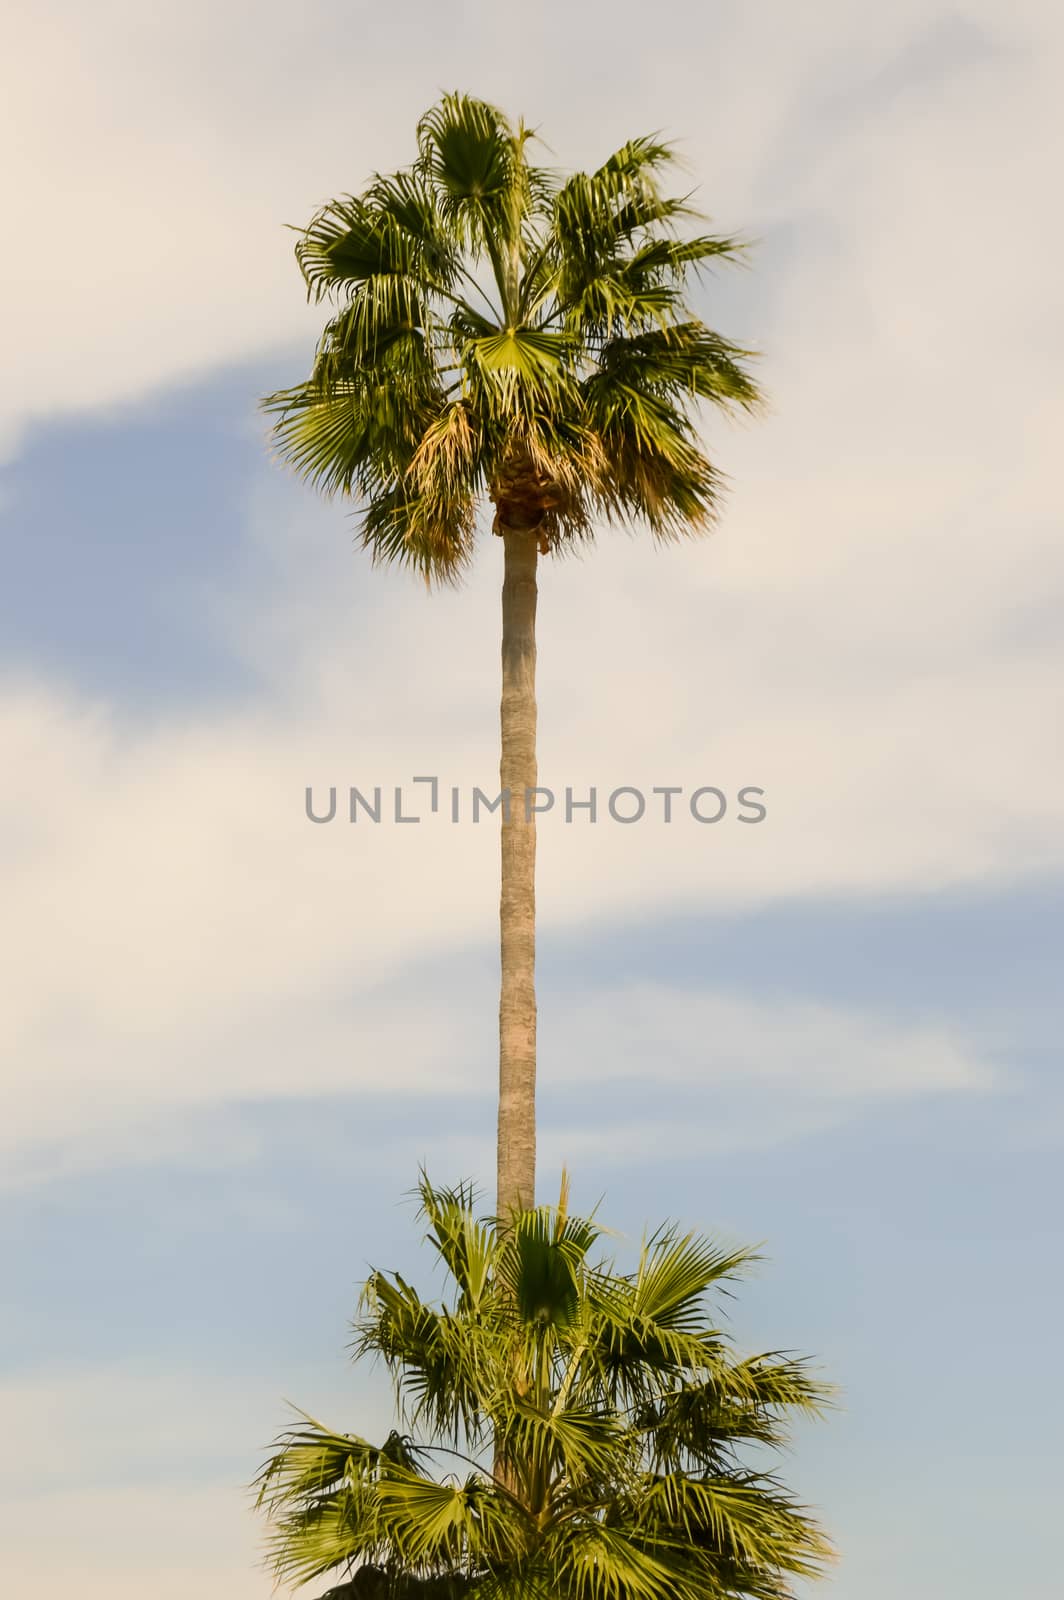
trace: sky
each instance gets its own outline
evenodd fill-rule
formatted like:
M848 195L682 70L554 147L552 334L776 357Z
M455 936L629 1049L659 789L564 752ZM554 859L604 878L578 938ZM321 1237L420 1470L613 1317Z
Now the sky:
M301 377L316 336L284 227L412 154L415 119L446 88L464 88L526 116L564 167L595 165L632 133L676 138L705 211L753 241L748 265L707 285L706 319L759 349L766 418L708 424L708 444L731 482L725 518L711 539L664 551L603 528L591 554L542 566L539 614L540 781L601 799L597 821L547 814L540 831L541 1195L570 1167L575 1197L630 1239L665 1217L763 1248L764 1262L726 1314L741 1346L806 1350L843 1390L840 1411L799 1435L785 1472L839 1544L830 1600L1049 1598L1057 1580L1059 1241L1064 1104L1058 1058L1064 844L1059 456L1061 76L1064 24L1049 3L702 3L359 5L190 0L181 9L41 0L9 23L0 108L8 164L0 410L0 860L2 864L0 1082L0 1578L24 1600L251 1599L271 1591L246 1487L292 1403L370 1437L391 1426L383 1380L347 1364L348 1323L368 1264L424 1272L409 1191L422 1161L441 1182L493 1179L497 844L493 826L449 819L449 790L496 792L500 550L486 537L467 585L440 595L365 561L344 507L323 504L271 462L256 398ZM613 789L682 788L674 819L615 823L604 809ZM345 820L349 786L385 794L382 823ZM686 797L712 785L730 800L720 823L697 823ZM306 788L341 794L334 823L307 821ZM744 827L734 799L745 785L764 790L765 821ZM388 820L396 785L421 823ZM438 777L438 814L415 776Z

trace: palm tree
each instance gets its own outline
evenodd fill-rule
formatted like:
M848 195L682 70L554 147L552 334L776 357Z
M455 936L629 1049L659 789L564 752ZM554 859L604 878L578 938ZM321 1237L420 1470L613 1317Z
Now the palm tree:
M745 1452L783 1443L787 1417L818 1413L830 1396L801 1361L775 1353L740 1359L708 1315L706 1296L732 1279L752 1257L667 1228L645 1242L634 1273L590 1258L600 1232L592 1222L568 1215L564 1183L560 1205L518 1212L504 1234L475 1216L469 1189L437 1190L421 1180L422 1213L453 1290L444 1306L429 1304L397 1274L372 1273L363 1292L355 1355L382 1357L395 1382L399 1426L379 1446L306 1418L282 1437L256 1483L271 1526L271 1563L280 1582L303 1584L332 1577L331 1600L636 1600L708 1600L786 1596L790 1578L817 1576L832 1552L813 1519L772 1476L750 1466ZM509 1469L504 1483L483 1458L501 1442Z
M660 541L706 530L718 509L719 477L699 442L698 417L702 404L751 408L759 397L739 349L703 324L686 303L692 274L738 251L736 241L694 230L697 212L659 186L673 153L657 138L634 138L594 171L563 178L529 160L531 133L482 101L451 93L423 117L417 128L418 156L412 165L325 206L301 234L296 252L311 298L333 302L308 380L267 399L281 456L321 490L358 499L361 541L379 561L407 564L432 584L457 580L473 556L481 506L489 500L504 551L500 784L509 801L501 823L501 964L497 1215L534 1203L536 1028L535 967L535 816L528 799L537 782L535 670L538 560L590 539L598 520L645 527Z

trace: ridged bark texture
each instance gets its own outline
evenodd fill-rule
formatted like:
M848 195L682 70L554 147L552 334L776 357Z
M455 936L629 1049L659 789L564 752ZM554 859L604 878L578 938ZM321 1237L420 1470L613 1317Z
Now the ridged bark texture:
M497 1203L499 1218L505 1220L514 1208L534 1205L536 1139L535 1118L536 1046L535 946L535 815L527 812L526 795L537 785L535 668L538 546L535 532L503 528L504 557L500 784L510 795L509 816L504 808L501 829L501 888L500 911L501 959Z

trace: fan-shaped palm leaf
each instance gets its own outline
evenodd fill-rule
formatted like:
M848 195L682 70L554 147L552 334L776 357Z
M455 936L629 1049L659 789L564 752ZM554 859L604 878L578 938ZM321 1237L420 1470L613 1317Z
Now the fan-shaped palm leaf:
M801 1361L781 1356L738 1357L713 1320L710 1299L750 1256L668 1229L648 1240L633 1273L591 1256L602 1230L561 1206L520 1212L505 1233L475 1215L470 1189L434 1190L423 1177L419 1191L429 1239L448 1272L452 1292L442 1304L429 1304L397 1274L372 1274L356 1331L356 1351L383 1356L395 1382L400 1424L379 1447L306 1418L282 1437L258 1479L260 1503L271 1518L270 1556L278 1578L300 1584L333 1575L332 1600L456 1600L474 1593L489 1600L715 1600L786 1595L790 1579L817 1574L831 1553L812 1518L777 1481L744 1461L745 1446L782 1442L787 1415L817 1413L829 1395ZM507 1469L497 1475L483 1456L495 1444Z

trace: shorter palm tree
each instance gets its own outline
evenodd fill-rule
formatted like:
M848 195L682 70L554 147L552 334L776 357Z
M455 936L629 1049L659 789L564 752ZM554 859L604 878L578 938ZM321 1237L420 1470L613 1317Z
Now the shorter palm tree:
M818 1576L831 1552L815 1522L773 1476L750 1465L747 1448L781 1445L789 1417L820 1412L829 1394L800 1360L776 1353L741 1359L709 1317L707 1301L752 1259L749 1251L726 1252L705 1239L664 1229L645 1242L635 1272L590 1258L601 1232L592 1221L568 1215L565 1187L558 1206L523 1210L505 1233L476 1216L470 1189L436 1190L423 1178L418 1188L429 1237L454 1288L446 1305L429 1304L397 1274L373 1272L365 1287L356 1331L355 1356L382 1356L395 1382L400 1427L378 1446L308 1418L283 1435L256 1483L269 1520L271 1563L279 1581L299 1585L332 1576L331 1600L461 1600L473 1594L505 1600L700 1600L787 1596L791 1578Z

